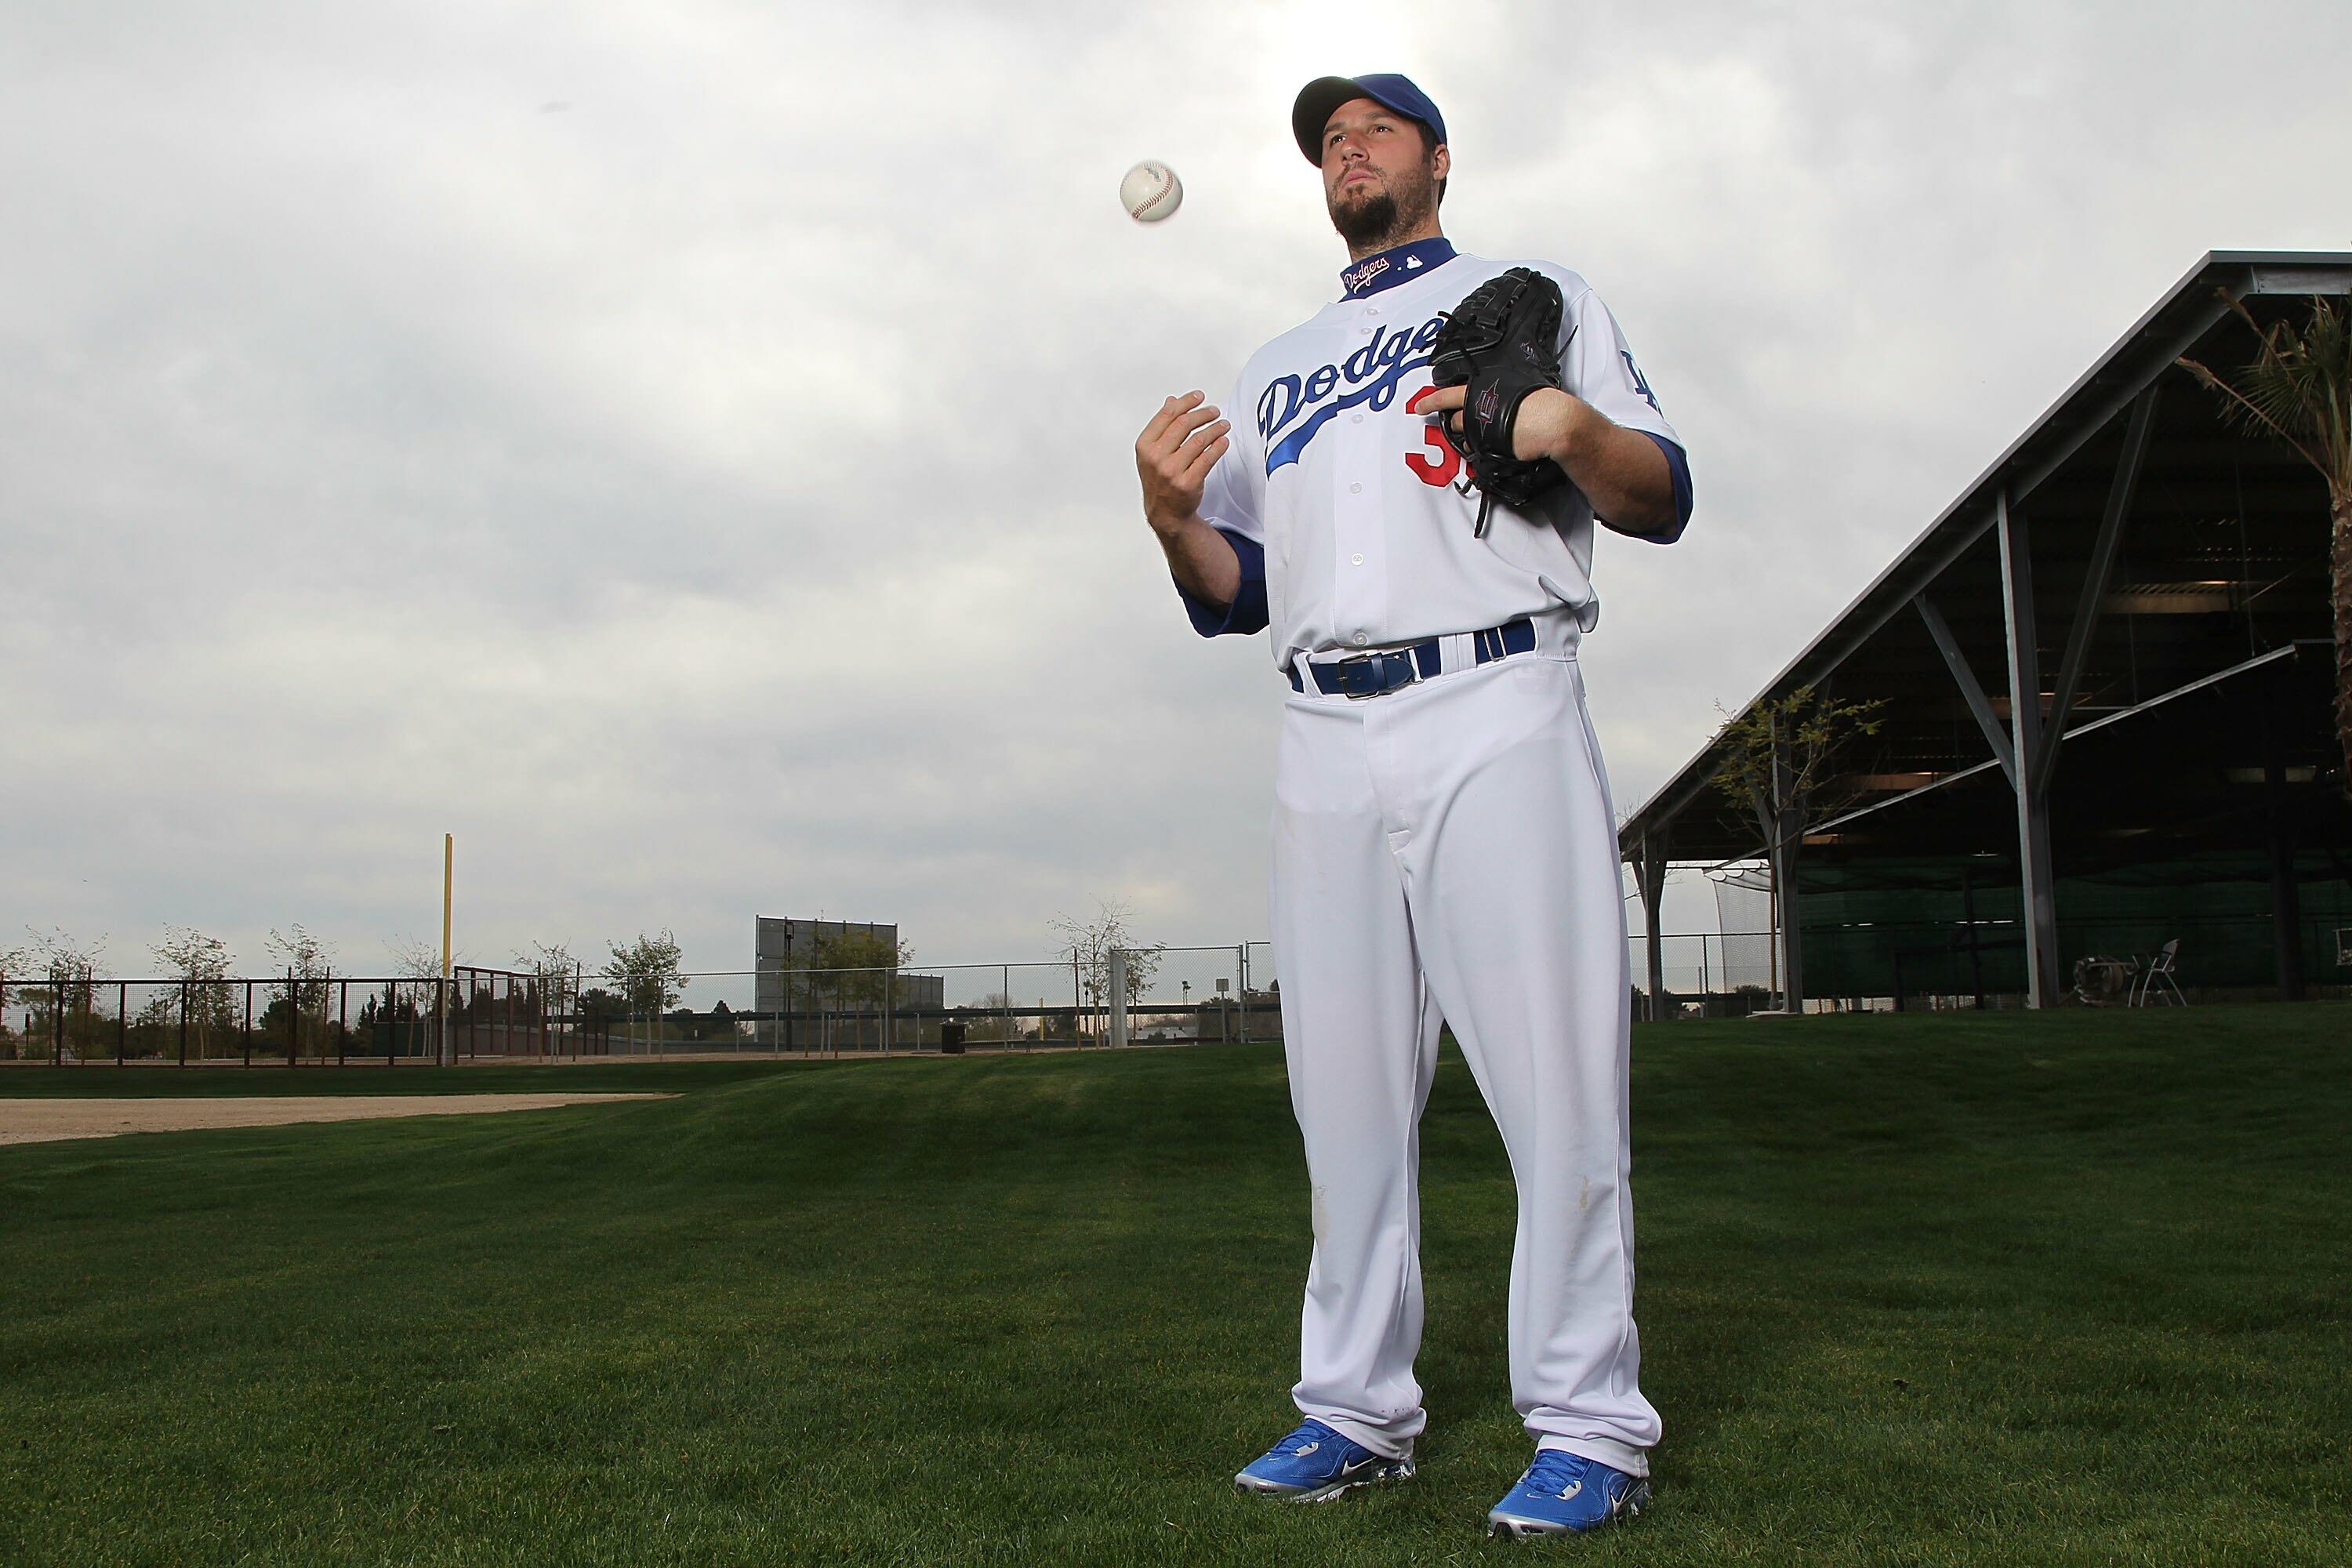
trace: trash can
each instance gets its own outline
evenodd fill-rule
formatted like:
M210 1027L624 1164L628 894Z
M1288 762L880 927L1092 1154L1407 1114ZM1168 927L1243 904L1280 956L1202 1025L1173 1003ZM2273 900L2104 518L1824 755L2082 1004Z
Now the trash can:
M940 1028L940 1050L942 1054L964 1054L968 1024L959 1021L942 1022Z

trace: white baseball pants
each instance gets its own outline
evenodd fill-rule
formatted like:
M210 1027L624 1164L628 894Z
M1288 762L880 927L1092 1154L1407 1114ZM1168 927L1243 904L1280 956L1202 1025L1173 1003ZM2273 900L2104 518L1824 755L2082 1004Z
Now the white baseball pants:
M1638 1476L1661 1426L1637 1384L1627 1091L1630 987L1614 819L1574 657L1542 648L1360 701L1309 690L1288 698L1276 759L1272 913L1290 1089L1309 1167L1313 1245L1302 1323L1297 1407L1380 1454L1403 1455L1426 1421L1413 1367L1424 1315L1418 1253L1417 1128L1435 1068L1441 1022L1449 1023L1507 1144L1519 1206L1507 1310L1513 1404L1539 1446L1562 1447Z

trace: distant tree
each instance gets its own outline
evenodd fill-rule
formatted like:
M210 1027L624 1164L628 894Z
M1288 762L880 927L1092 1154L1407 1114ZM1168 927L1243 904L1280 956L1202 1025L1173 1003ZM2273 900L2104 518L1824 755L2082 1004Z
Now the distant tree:
M273 928L264 942L273 960L273 971L289 977L272 985L270 1004L263 1015L269 1024L259 1031L263 1042L286 1041L289 1033L287 1015L290 1013L295 1051L322 1052L328 1022L332 952L298 922L283 933Z
M735 1038L737 1031L735 1019L731 1010L724 1000L718 1001L702 1022L699 1037L707 1041L732 1042Z
M1001 1040L1020 1038L1019 1020L1012 1015L1012 1009L1019 1005L1003 990L983 994L972 1010L987 1016L973 1018L968 1026L971 1037L978 1039Z
M148 954L179 983L179 994L151 996L138 1021L150 1031L164 1027L164 1018L155 1010L161 1003L175 1008L168 1026L173 1049L179 1048L179 1007L188 1007L188 1055L202 1060L218 1048L228 1048L228 1036L237 1033L237 1006L228 986L228 966L238 960L221 938L206 935L194 926L164 926L162 941L148 948Z
M874 933L846 930L820 939L815 947L814 968L822 973L818 981L839 1005L879 1010L889 994L894 973L913 960L911 945Z
M27 926L34 942L30 966L41 989L31 994L37 1001L28 1046L37 1056L47 1047L41 1043L62 1036L66 1051L82 1060L98 1054L102 1031L97 1009L96 974L103 963L103 935L87 945L57 927L45 933ZM57 1010L63 1008L63 1024L60 1029Z
M414 1027L423 1016L420 997L429 1004L430 994L416 986L404 986L398 980L384 984L381 996L372 993L363 1001L354 1026L353 1047L363 1054L376 1054L398 1049L418 1038Z
M397 980L405 984L406 993L416 1000L419 1017L431 1013L436 1005L436 988L444 974L440 948L421 939L395 936L385 940L383 945L393 963L393 972ZM452 968L467 961L466 954L454 947L449 957Z
M534 977L539 994L549 1012L569 1011L571 994L576 984L579 964L565 944L533 943L528 950L517 950L514 961L520 970Z
M125 1054L133 1058L146 1058L174 1051L177 1043L181 1004L180 989L173 987L150 990L126 1031Z
M648 1017L657 1034L664 1012L680 999L688 982L681 973L682 950L670 931L665 928L657 936L642 933L628 945L607 942L611 956L602 973L618 989L630 1015Z
M1727 718L1714 742L1720 761L1713 784L1738 809L1751 812L1765 840L1780 920L1783 980L1788 1011L1802 1010L1801 943L1795 899L1795 860L1805 826L1824 804L1822 797L1842 752L1853 738L1876 733L1884 722L1877 715L1883 701L1841 702L1808 684L1780 698L1760 698L1737 717Z
M27 926L27 931L34 939L32 968L51 983L86 983L93 979L103 962L103 935L86 945L62 930L55 928L46 933Z
M0 949L0 1057L15 1058L18 1054L19 1042L9 1023L8 1005L12 984L20 984L30 966L28 955L21 948Z
M265 942L277 967L291 970L299 979L321 978L330 973L333 953L298 921L283 932L272 928Z
M588 987L578 997L576 1005L579 1016L585 1021L598 1025L604 1025L623 1017L627 1012L626 1005L621 996L603 987Z
M1128 929L1133 912L1121 900L1098 900L1097 913L1091 921L1082 921L1068 916L1056 917L1052 928L1064 939L1061 958L1077 967L1082 993L1089 1008L1102 1008L1109 996L1112 951L1123 949L1126 953L1126 1002L1130 1007L1139 1000L1163 959L1166 945L1139 946Z
M2225 290L2221 297L2257 337L2256 358L2229 379L2186 357L2178 362L2204 385L2225 400L2236 423L2284 442L2317 471L2327 488L2330 509L2330 589L2336 678L2335 721L2342 765L2341 788L2352 798L2352 315L2324 297L2315 297L2305 323L2284 319L2264 331L2242 301Z
M180 1009L184 1005L190 1056L199 1058L209 1058L238 1028L238 1009L232 998L227 975L236 957L226 942L194 928L166 924L164 940L150 946L150 953L163 972L182 983L173 993L159 993L150 997L140 1016L140 1026L152 1035L168 1033L172 1047L176 1051Z
M420 939L396 935L385 940L383 945L392 959L395 984L389 989L394 998L404 1000L411 1010L410 1021L432 1020L431 1031L422 1034L429 1055L442 1050L439 1010L442 1000L443 958L439 946ZM453 947L448 957L451 967L467 962L463 951ZM453 994L446 999L454 1008L461 1000ZM410 1031L411 1038L420 1032Z

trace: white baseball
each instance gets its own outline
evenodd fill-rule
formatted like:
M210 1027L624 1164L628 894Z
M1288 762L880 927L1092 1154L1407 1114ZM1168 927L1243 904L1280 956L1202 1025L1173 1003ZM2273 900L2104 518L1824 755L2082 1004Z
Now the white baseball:
M1130 217L1141 223L1156 223L1172 216L1182 203L1182 186L1172 170L1164 163L1148 161L1137 164L1124 175L1120 186L1120 198Z

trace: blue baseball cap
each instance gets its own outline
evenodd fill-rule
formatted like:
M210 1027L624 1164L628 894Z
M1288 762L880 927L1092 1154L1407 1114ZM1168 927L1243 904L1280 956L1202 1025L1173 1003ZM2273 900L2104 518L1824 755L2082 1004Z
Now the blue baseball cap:
M1327 77L1309 82L1295 100L1292 119L1295 139L1308 161L1320 166L1322 132L1332 112L1342 104L1359 98L1369 99L1398 113L1426 124L1439 144L1447 141L1444 121L1434 103L1406 76L1391 73L1372 73L1354 78Z

